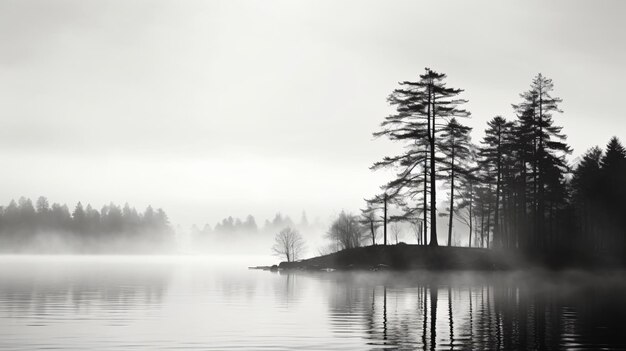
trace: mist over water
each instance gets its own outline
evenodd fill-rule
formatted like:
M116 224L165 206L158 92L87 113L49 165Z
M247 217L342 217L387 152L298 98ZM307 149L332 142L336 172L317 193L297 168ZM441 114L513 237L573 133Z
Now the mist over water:
M626 44L626 5L624 1L559 0L547 2L429 1L143 0L135 1L27 0L0 3L0 350L455 350L626 349L626 158L624 110L620 103L626 76Z
M279 349L344 350L367 349L512 349L565 348L590 349L626 347L622 334L626 327L626 311L621 304L626 288L626 280L622 271L598 273L564 272L477 272L461 273L416 271L402 273L356 272L271 272L245 269L247 265L273 259L265 256L216 258L192 256L2 256L0 260L0 350L26 350L50 348L73 349L171 349L176 348L225 350Z

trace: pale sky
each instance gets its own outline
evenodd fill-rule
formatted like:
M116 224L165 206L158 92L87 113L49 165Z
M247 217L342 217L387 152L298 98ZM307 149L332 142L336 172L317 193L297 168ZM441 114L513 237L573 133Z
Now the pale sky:
M554 118L563 127L576 157L593 145L604 145L613 134L626 140L626 117L621 108L623 85L626 80L626 2L614 1L240 1L62 1L0 0L0 157L3 166L0 176L0 204L6 205L12 198L45 196L73 207L78 200L99 207L110 201L144 207L149 204L164 208L175 225L213 224L223 217L253 214L259 223L279 211L298 219L304 209L311 220L318 216L323 220L344 209L357 213L365 198L376 192L388 175L372 173L367 167L385 155L399 152L401 146L371 137L390 110L385 99L399 81L413 79L427 67L449 74L448 85L465 89L475 141L480 140L487 120L498 114L510 119L514 117L510 104L518 102L518 94L528 89L531 79L540 72L552 79L564 113Z

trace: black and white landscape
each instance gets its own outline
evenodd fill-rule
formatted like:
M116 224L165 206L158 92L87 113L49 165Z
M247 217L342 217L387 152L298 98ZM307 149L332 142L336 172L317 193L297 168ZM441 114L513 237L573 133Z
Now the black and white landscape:
M626 74L626 5L618 1L324 1L6 0L0 2L0 310L0 350L146 350L150 349L269 350L449 350L626 349L626 140L626 121L620 99Z

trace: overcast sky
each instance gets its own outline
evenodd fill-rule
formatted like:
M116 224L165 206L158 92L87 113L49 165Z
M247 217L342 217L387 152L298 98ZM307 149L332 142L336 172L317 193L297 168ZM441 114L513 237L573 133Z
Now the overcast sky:
M23 195L34 198L40 195L73 206L79 200L99 207L110 201L144 207L149 204L166 209L174 224L213 224L222 217L254 214L260 222L279 210L298 219L302 210L323 220L342 209L357 212L364 198L374 193L387 175L373 173L367 168L384 155L397 152L400 146L370 136L390 110L385 99L400 80L414 79L427 66L448 74L448 85L465 89L476 141L482 136L486 121L497 114L514 118L510 104L519 101L518 94L526 89L538 71L555 80L555 95L563 98L563 114L554 118L563 127L576 156L595 144L604 145L613 134L626 139L626 115L621 108L626 78L626 2L612 1L291 1L58 1L0 0L0 204Z

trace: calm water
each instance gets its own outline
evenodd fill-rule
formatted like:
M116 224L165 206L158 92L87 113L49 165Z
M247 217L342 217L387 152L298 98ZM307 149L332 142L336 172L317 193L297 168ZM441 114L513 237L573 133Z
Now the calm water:
M14 350L51 349L140 349L263 350L300 349L323 350L402 349L626 349L626 277L623 272L597 274L569 273L468 273L464 274L416 272L398 274L382 273L276 273L246 270L247 262L228 262L196 258L149 257L1 257L0 262L0 349Z

